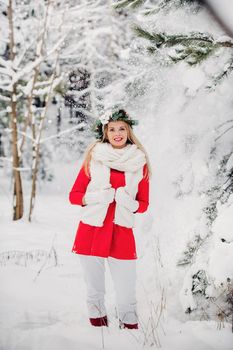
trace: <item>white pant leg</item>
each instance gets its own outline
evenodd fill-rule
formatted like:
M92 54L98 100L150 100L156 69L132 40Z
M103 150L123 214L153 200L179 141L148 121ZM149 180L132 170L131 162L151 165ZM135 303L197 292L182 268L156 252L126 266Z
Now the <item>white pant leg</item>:
M138 323L137 311L136 292L136 260L125 260L117 259L109 257L108 260L110 270L114 284L116 293L117 304L118 308L118 317L123 323L132 324Z
M106 315L106 311L104 303L105 289L105 258L98 257L94 256L83 255L79 255L80 261L83 269L84 277L86 283L87 293L87 304L89 316L91 318L95 318L102 317Z

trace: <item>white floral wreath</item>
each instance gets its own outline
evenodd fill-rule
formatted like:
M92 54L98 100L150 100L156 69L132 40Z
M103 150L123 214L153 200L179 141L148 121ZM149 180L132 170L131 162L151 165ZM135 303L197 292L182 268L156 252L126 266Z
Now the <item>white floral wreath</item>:
M100 122L101 120L102 125L104 125L108 124L110 118L112 114L112 110L109 110L105 111L105 113L99 117Z

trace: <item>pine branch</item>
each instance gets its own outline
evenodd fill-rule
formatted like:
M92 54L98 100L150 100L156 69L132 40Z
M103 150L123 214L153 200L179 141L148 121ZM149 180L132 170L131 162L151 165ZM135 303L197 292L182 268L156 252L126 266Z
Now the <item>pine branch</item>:
M195 236L192 240L187 243L187 246L181 257L178 261L177 264L177 266L185 265L190 264L193 262L194 258L194 256L197 252L203 243L204 241L205 240L201 238L200 235L195 235Z
M146 39L149 40L155 45L159 48L160 46L169 47L173 46L177 44L185 44L187 45L193 42L199 41L204 42L213 43L214 39L210 36L206 35L202 33L197 33L193 32L189 34L183 34L169 35L165 33L151 33L136 25L133 29L138 36Z
M208 89L212 89L213 91L215 87L222 82L222 80L230 75L233 70L233 57L232 57L229 62L225 65L224 69L218 75L214 77L213 81L206 87Z
M126 7L130 7L134 9L140 6L144 3L145 3L146 0L123 0L121 1L120 1L115 5L114 6L115 9L120 9Z
M193 275L192 280L192 293L195 294L199 293L203 295L205 295L206 291L206 289L209 284L205 270L200 270L195 274Z
M156 42L158 46L161 41L161 45L165 40L164 36L161 34L153 34L149 32L138 26L134 26L133 29L135 33L136 33L138 37L141 37L148 40L152 41L153 43Z
M143 13L146 17L147 16L151 15L156 14L163 9L166 9L166 7L170 6L171 2L171 0L164 0L162 1L157 5L153 8L151 9L147 9L143 11Z
M174 48L173 52L167 52L167 56L169 57L172 62L176 63L182 60L186 60L188 64L193 65L201 62L210 56L216 50L221 47L229 48L233 48L233 42L229 40L221 41L217 41L210 35L198 32L192 32L188 34L179 34L171 35L164 33L160 33L150 32L136 25L133 29L137 36L145 39L149 41L152 45L148 46L147 51L152 54L160 49Z
M158 13L159 11L174 8L178 8L182 6L186 6L195 5L197 10L199 9L202 1L200 0L163 0L159 2L158 1L155 5L152 0L151 5L151 9L149 3L149 8L147 7L144 11L142 8L142 14L145 16L152 15ZM117 8L130 7L135 8L139 7L144 4L145 0L144 1L136 0L123 0L118 3L118 4L114 6L117 10Z
M216 40L210 35L205 34L200 32L192 32L188 34L181 34L169 35L165 33L151 33L142 28L138 26L133 27L133 29L138 36L149 40L158 47L162 46L165 47L171 47L178 44L188 45L198 43L208 44L215 45L219 47L233 48L233 42L230 40L220 41Z
M191 45L191 46L180 49L175 49L175 50L174 54L172 54L168 55L171 60L175 63L182 60L186 60L189 65L194 65L198 63L200 63L208 57L215 51L216 47L213 45L214 46L208 45L205 46L201 45L197 46Z

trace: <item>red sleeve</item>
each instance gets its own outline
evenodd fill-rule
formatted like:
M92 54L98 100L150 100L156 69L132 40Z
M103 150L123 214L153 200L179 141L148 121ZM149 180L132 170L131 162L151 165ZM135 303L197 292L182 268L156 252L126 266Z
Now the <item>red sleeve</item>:
M139 202L139 206L136 212L134 213L142 213L146 211L148 207L149 203L149 179L145 179L143 176L143 178L139 183L138 187L138 191L135 199ZM145 171L146 171L147 166L145 163L143 170L143 175L145 175Z
M84 167L82 166L70 192L69 195L69 199L71 204L82 205L83 207L82 200L84 195L86 191L87 186L90 181L90 177L87 176L84 170Z

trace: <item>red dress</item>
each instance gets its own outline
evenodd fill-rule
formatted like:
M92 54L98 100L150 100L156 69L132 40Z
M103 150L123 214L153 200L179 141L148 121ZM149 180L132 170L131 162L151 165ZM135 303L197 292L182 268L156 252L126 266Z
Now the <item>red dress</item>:
M127 228L113 223L116 203L114 200L108 208L104 223L102 227L98 227L87 224L80 221L77 231L76 236L72 250L73 253L103 257L113 257L119 259L137 259L135 241L132 228ZM77 177L69 195L69 197L71 204L82 205L82 199L85 194L87 186L90 181L90 177L85 174L84 167L82 167ZM135 199L140 202L136 213L142 213L147 210L149 203L149 180L144 178L138 183L138 191ZM125 176L123 171L119 171L114 169L110 169L110 182L113 188L125 186ZM145 175L146 166L144 164L143 172Z

